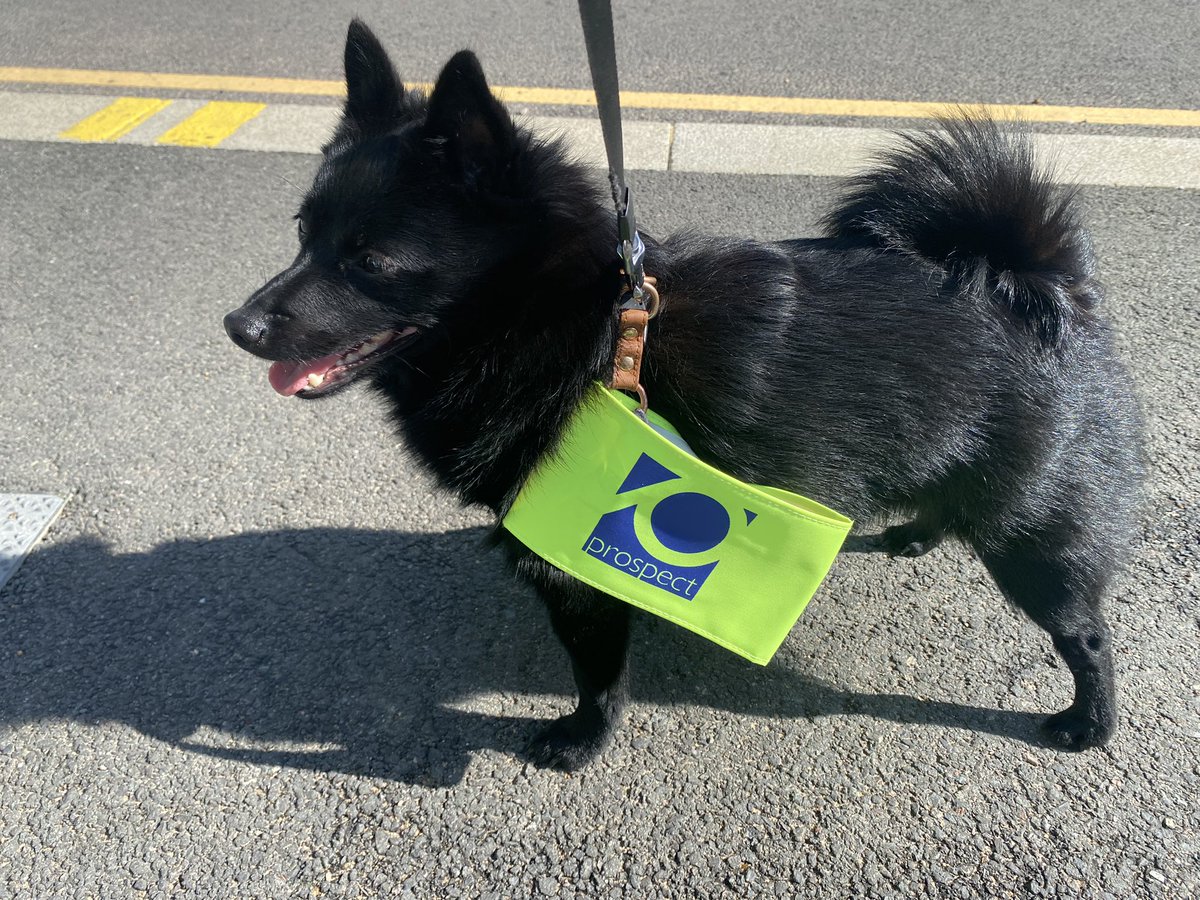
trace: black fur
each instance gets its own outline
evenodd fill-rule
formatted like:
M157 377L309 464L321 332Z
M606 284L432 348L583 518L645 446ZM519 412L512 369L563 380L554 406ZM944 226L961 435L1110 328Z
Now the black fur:
M900 148L884 155L878 170L852 180L845 201L824 219L830 235L854 236L879 247L925 258L940 264L961 292L987 293L1009 307L1014 321L1026 324L1048 345L1056 347L1066 340L1081 310L1092 310L1101 300L1090 239L1079 220L1074 190L1056 186L1036 171L1030 143L1018 134L1005 134L991 121L967 117L941 120L942 131L902 136Z
M913 521L887 531L884 546L894 554L919 555L949 535L976 550L1006 596L1048 632L1076 678L1076 702L1047 723L1050 740L1068 750L1107 741L1116 721L1110 637L1099 603L1128 549L1141 469L1139 415L1128 377L1113 351L1111 329L1095 310L1101 294L1075 198L1035 171L1026 140L985 120L960 116L902 144L878 169L855 180L821 238L770 243L687 234L647 242L646 271L658 277L664 310L655 321L643 378L655 408L676 424L701 457L744 480L788 487L864 522L900 513ZM364 25L352 24L345 51L349 94L345 114L299 216L304 229L298 259L225 320L236 342L265 359L307 360L336 352L381 331L420 327L411 342L355 371L386 399L409 448L460 498L503 515L530 471L550 450L590 384L611 372L619 281L613 216L593 174L566 160L561 148L519 130L489 91L475 56L463 51L448 63L428 100L403 88L384 52ZM580 693L579 708L540 734L531 752L539 763L573 769L599 752L618 717L625 692L629 608L555 570L500 532L518 572L538 588L571 659Z

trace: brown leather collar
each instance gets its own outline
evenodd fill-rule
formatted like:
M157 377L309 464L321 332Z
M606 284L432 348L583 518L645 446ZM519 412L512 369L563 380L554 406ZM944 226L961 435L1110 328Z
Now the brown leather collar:
M640 374L649 322L658 312L661 301L656 288L656 278L646 275L643 287L650 297L645 308L626 308L620 310L618 337L614 359L611 387L622 390L642 392L640 381Z

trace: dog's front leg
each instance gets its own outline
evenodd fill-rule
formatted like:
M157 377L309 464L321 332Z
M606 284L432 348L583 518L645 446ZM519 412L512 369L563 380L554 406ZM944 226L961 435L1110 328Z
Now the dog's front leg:
M570 656L579 694L577 710L547 725L532 741L529 755L539 765L573 771L591 760L603 749L620 717L626 697L627 683L626 659L629 631L630 611L629 606L548 567L534 580L549 611L553 628Z

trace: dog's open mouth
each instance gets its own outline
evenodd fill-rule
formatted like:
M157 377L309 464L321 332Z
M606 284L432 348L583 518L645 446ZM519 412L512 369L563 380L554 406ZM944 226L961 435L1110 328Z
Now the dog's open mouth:
M314 360L301 362L279 361L272 364L269 371L269 380L275 391L283 396L318 397L354 379L358 369L413 342L419 334L418 327L410 326L400 330L381 332L347 349Z

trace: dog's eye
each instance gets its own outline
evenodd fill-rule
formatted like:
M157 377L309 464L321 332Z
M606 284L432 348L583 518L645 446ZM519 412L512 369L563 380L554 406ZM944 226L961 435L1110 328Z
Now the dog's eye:
M296 219L297 225L298 238L302 241L307 234L303 219L297 215Z
M361 257L359 263L360 267L371 274L377 274L383 271L383 266L379 258L370 254L366 254Z

